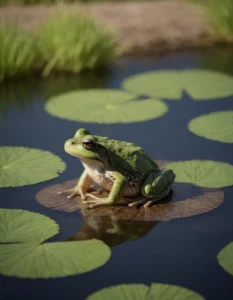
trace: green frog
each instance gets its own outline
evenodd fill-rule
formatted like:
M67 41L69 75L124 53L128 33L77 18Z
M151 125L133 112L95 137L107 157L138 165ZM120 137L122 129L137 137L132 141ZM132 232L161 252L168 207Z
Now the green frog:
M96 136L91 134L87 129L80 128L75 134L73 138L67 140L63 146L66 152L80 159L85 169L74 188L60 193L71 193L67 198L72 198L79 194L88 208L94 208L100 206L112 205L119 204L125 197L129 197L132 201L128 202L128 206L137 206L141 205L148 207L168 195L172 188L175 176L172 170L168 169L160 170L156 162L147 155L142 148L130 142L114 140L107 137ZM93 182L97 183L101 187L109 192L108 198L100 198L88 193L88 189ZM144 196L143 199L133 201L133 197Z

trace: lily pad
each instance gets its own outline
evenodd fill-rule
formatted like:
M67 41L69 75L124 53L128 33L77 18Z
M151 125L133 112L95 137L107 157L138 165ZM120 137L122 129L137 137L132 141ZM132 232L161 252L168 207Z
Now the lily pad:
M96 123L125 123L138 122L153 119L162 116L167 112L168 108L167 106L163 101L154 99L139 100L135 95L119 90L107 89L88 89L90 90L79 91L75 91L59 95L51 98L45 105L45 110L49 113L54 116L73 121Z
M29 242L40 243L55 235L59 233L59 227L57 223L51 219L43 215L36 213L30 212L25 210L11 209L0 209L0 242L10 243L13 242Z
M105 288L94 293L87 297L87 300L100 300L111 299L115 300L116 299L123 300L127 299L128 300L147 300L151 299L160 300L202 300L206 299L198 293L194 291L190 290L186 288L174 285L157 283L152 283L150 287L143 284L124 284Z
M199 116L199 117L195 118L189 122L188 127L191 132L199 136L216 141L227 143L233 143L233 111L218 111L216 112L215 112Z
M175 172L176 176L175 182L181 182L192 183L199 186L210 188L219 188L233 185L233 166L227 163L207 160L189 160L185 161L181 161L169 163L165 166L171 169Z
M25 278L50 278L63 277L71 275L84 273L99 267L105 263L110 257L110 248L102 242L94 239L88 241L74 242L55 242L40 244L44 240L57 234L58 232L58 225L50 218L31 212L19 210L3 209L0 213L0 217L1 221L6 221L5 225L1 223L0 232L1 241L4 245L0 245L0 274ZM32 235L34 231L35 236ZM10 242L11 244L4 244Z
M37 183L58 177L60 173L64 171L66 167L65 163L61 159L61 158L55 155L50 152L37 149L22 147L13 147L8 146L4 147L0 147L0 187L14 187L28 185Z
M231 242L220 251L217 257L219 263L224 270L230 274L233 275L233 242Z
M105 206L92 209L86 209L85 204L82 204L82 200L79 195L72 199L67 199L65 195L59 195L58 192L72 188L77 183L77 179L73 179L59 184L49 186L39 191L36 195L36 200L42 205L49 208L60 211L71 212L81 211L84 216L112 216L124 220L155 221L169 221L178 218L183 218L206 213L216 208L222 204L224 199L224 192L219 190L215 190L201 189L192 185L182 184L175 184L173 188L173 193L169 194L164 200L159 202L148 208L142 208L130 207L121 205L117 206ZM104 197L108 196L108 192L99 189L95 186L92 186L89 191L94 195L100 197ZM159 166L165 166L165 161L157 161ZM139 201L144 197L138 197ZM131 201L136 200L134 197Z
M165 98L171 100L180 100L184 90L195 100L210 100L229 96L233 94L233 77L217 72L205 70L195 70L176 71L176 70L157 71L142 73L126 78L123 83L123 88L140 95L144 95L152 97Z
M107 245L100 241L95 239L87 241L67 242L56 242L41 244L26 243L20 244L0 245L0 273L5 275L26 278L51 278L64 277L76 274L81 274L97 268L106 263L106 262L110 257L110 251Z

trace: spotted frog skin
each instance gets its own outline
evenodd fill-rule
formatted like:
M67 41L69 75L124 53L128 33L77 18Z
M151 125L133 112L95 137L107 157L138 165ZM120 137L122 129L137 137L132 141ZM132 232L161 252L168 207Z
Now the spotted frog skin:
M142 148L132 143L110 139L106 137L92 135L87 129L79 128L73 137L65 142L64 147L66 152L80 159L85 169L82 174L76 186L72 189L60 193L72 193L66 198L72 198L79 194L89 208L108 205L115 205L122 201L123 196L133 198L142 195L144 199L136 201L130 201L129 206L137 206L142 204L146 207L163 198L171 191L175 176L172 170L166 169L160 170L156 162L147 155ZM99 198L87 192L89 187L94 182L109 192L108 198ZM85 200L91 198L93 200Z

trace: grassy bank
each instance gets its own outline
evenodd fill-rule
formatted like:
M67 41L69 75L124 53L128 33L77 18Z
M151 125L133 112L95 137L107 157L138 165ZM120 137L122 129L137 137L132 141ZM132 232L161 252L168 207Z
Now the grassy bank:
M192 0L190 1L198 4L203 7L205 11L209 21L213 28L212 29L212 34L219 34L223 36L228 40L232 42L233 42L233 0Z
M44 76L48 75L53 71L79 73L85 70L90 70L104 66L114 58L116 54L115 47L115 41L112 33L109 33L89 17L81 15L77 16L70 13L62 13L59 11L52 17L47 19L42 26L33 32L29 33L16 26L5 24L0 25L0 81L2 82L8 79L20 77L37 72Z

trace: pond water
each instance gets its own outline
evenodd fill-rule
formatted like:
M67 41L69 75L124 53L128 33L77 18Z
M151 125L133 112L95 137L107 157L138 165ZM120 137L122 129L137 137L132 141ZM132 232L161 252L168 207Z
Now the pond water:
M233 144L220 143L201 138L190 133L187 128L187 123L196 116L213 111L233 109L233 96L213 101L193 101L185 92L181 101L166 101L170 111L164 116L154 120L128 124L105 125L81 123L64 120L53 117L46 113L43 106L47 99L62 92L82 88L120 88L124 77L149 70L197 68L215 70L233 75L233 49L209 49L197 51L186 51L145 58L125 58L110 66L110 71L95 75L86 75L81 78L69 76L55 76L45 80L31 79L0 86L0 145L25 146L47 150L60 156L67 163L67 170L57 178L43 183L17 188L0 188L0 207L24 209L44 214L55 220L60 225L60 234L50 240L61 241L77 237L79 231L86 227L90 237L95 234L90 225L98 228L100 237L112 247L112 258L102 267L81 275L72 276L60 279L34 280L0 276L0 299L8 300L17 298L24 299L84 299L93 292L108 286L124 283L142 283L149 284L153 282L176 284L197 291L207 299L233 299L233 290L232 277L219 266L215 258L221 249L233 240L233 186L221 189L225 192L224 204L209 213L187 218L177 219L167 222L150 222L122 221L120 225L126 232L123 236L106 236L105 228L111 221L108 217L83 220L81 213L65 213L46 208L35 201L36 193L47 186L77 177L82 173L82 167L79 161L75 164L74 158L65 153L63 149L64 141L71 137L79 127L85 127L95 134L106 136L116 139L131 141L143 147L148 154L155 159L170 160L203 159L221 161L233 164Z

